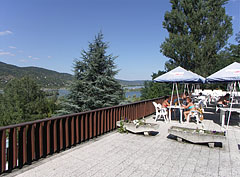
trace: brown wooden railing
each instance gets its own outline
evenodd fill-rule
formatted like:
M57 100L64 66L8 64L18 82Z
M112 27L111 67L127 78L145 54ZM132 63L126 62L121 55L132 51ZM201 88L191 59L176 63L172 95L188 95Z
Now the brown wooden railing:
M163 101L161 97L156 99L147 100L130 104L105 108L84 112L58 117L42 119L40 120L2 127L0 127L0 175L4 172L10 172L15 168L21 168L26 164L31 164L32 162L45 157L54 153L59 152L85 141L116 129L116 122L126 117L130 120L138 119L149 115L156 111L152 103L154 101L160 103ZM6 141L8 141L8 147L6 147Z

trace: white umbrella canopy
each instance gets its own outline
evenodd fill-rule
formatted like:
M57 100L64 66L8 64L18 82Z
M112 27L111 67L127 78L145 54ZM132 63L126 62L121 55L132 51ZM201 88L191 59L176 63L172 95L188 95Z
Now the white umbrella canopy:
M218 71L206 78L206 81L210 83L227 82L235 82L233 90L236 90L236 82L238 82L238 86L240 87L239 85L240 77L240 63L236 62L233 63ZM229 113L227 125L227 130L228 128L231 115L232 104L233 102L234 96L232 93L232 99L231 101Z
M180 66L154 79L155 82L166 83L173 83L172 93L171 96L171 100L170 105L172 105L172 101L174 89L176 89L177 93L179 108L180 106L180 104L178 90L177 83L205 83L205 78L194 73L186 70ZM180 121L182 121L181 119Z
M155 82L172 83L205 83L205 78L202 77L197 74L190 71L188 71L183 68L179 66L179 67L176 68L154 79Z
M210 83L213 82L229 82L240 81L240 63L236 62L233 63L222 69L218 71L206 78L206 81Z

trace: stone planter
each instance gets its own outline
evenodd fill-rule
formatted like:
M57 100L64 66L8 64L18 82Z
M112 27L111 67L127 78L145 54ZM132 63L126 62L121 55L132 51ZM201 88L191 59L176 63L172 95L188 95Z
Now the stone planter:
M178 141L182 141L182 139L184 139L193 143L208 143L209 147L214 147L214 143L217 142L218 142L222 143L222 147L224 142L225 144L226 138L226 136L224 132L213 131L197 129L186 128L182 127L172 126L169 130L168 128L168 132L173 135L176 136Z
M143 125L141 125L137 127L136 126L135 124L131 122L131 123L122 122L124 123L124 127L130 132L135 133L144 133L144 135L149 135L150 132L158 132L159 125L157 124L150 123L146 123ZM117 127L120 127L120 121L117 121Z

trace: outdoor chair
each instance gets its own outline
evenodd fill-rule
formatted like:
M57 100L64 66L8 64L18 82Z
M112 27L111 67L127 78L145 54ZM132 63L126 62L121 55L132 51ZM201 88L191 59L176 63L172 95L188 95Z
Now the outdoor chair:
M195 107L198 109L201 109L203 113L204 111L204 107L207 107L207 103L206 100L200 100L199 102L195 103Z
M153 102L153 104L155 108L156 112L155 119L156 122L158 119L161 119L161 116L163 118L166 123L168 119L167 115L168 117L167 109L166 108L162 108L162 105L160 104L155 103L157 102Z
M200 112L196 110L191 110L189 114L188 113L187 122L188 124L190 120L190 118L195 117L196 119L197 124L199 124L200 120Z
M204 124L203 123L200 119L200 117L203 116L201 112L198 110L191 110L189 114L188 113L187 122L188 124L190 120L190 118L195 117L196 119L197 124L199 124L201 122L204 127Z

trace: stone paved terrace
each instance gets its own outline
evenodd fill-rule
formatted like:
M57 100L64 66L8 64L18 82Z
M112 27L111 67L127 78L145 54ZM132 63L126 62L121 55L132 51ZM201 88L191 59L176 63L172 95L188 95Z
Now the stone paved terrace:
M189 127L196 127L196 123L184 124L180 124L175 120L170 124L159 121L160 126L158 135L154 136L148 136L138 135L130 133L126 134L121 134L116 131L110 133L61 153L39 161L32 165L16 171L7 176L20 176L24 177L33 176L37 176L41 177L46 176L82 176L87 177L92 176L97 177L101 176L108 177L120 176L121 177L134 176L138 177L143 176L147 177L156 176L176 176L187 177L214 176L235 177L240 176L240 151L238 147L240 143L240 126L229 126L227 142L224 148L218 147L210 148L206 145L201 145L184 142L179 142L174 139L168 137L168 128L173 125ZM206 111L204 123L206 129L215 130L221 130L218 123L219 115ZM148 121L153 121L152 117L148 117Z

